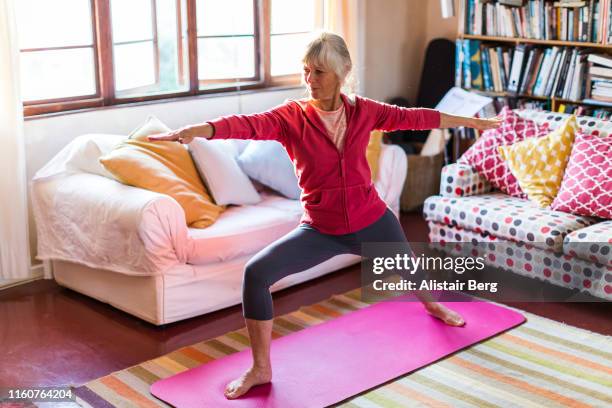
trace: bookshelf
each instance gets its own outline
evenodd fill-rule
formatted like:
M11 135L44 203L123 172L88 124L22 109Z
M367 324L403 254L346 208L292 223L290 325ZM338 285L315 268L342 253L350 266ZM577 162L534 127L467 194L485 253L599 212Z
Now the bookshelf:
M492 97L501 104L517 107L522 106L531 107L535 106L554 111L577 111L581 114L594 114L601 117L609 117L612 112L612 76L599 76L591 73L593 65L600 66L590 60L589 54L608 56L612 59L612 0L588 0L582 1L556 0L526 0L522 1L486 0L459 0L459 22L457 41L458 54L456 61L458 69L456 85L468 90ZM612 73L612 66L602 66L604 73ZM468 76L465 69L469 67L472 72ZM470 56L466 66L466 55ZM472 77L479 80L472 82Z
M548 45L571 46L589 48L597 48L610 49L612 45L608 44L575 41L553 40L544 40L525 38L502 37L496 36L475 35L467 34L460 34L460 38L474 39L488 41L505 42L519 44L523 43L528 44L543 44Z

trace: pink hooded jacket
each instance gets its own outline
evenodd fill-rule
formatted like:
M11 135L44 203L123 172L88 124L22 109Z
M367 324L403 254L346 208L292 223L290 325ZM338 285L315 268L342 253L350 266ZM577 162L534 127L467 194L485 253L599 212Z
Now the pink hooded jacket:
M229 115L209 122L215 129L213 139L235 138L240 139L276 140L284 146L293 162L302 192L301 200L304 211L301 222L308 224L323 233L337 235L352 233L368 226L380 218L386 210L386 204L378 195L371 180L370 168L366 159L366 151L370 133L374 128L385 131L438 128L440 124L440 112L432 109L398 107L357 96L353 99L341 94L347 117L347 126L343 150L339 151L328 135L315 109L305 100L290 100L266 112L247 115Z

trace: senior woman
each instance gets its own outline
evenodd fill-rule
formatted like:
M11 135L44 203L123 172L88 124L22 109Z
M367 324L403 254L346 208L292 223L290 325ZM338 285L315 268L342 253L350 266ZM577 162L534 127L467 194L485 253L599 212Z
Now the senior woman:
M306 270L337 255L347 253L360 254L363 242L400 242L409 245L399 221L378 195L372 183L366 153L371 130L429 129L465 126L483 130L499 126L498 119L478 119L448 115L432 109L396 107L358 96L350 97L340 91L353 67L345 41L336 34L323 32L308 45L303 58L303 79L311 97L299 100L292 100L263 113L221 117L202 124L187 126L163 135L150 136L150 140L190 142L196 137L211 139L237 138L242 139L277 140L285 147L294 164L302 193L301 200L304 210L301 222L294 230L271 244L252 257L245 267L242 290L243 312L251 343L253 362L252 367L226 386L225 395L229 400L243 395L253 386L270 382L272 378L270 355L273 309L270 286L285 276ZM459 314L434 301L428 292L418 292L418 296L427 312L454 327L466 324Z

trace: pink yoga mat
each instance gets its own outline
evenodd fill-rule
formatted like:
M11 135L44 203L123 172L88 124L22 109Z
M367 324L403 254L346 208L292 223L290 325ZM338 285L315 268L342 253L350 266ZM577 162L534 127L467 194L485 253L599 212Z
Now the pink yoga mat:
M453 353L522 323L526 320L517 312L485 302L454 302L445 304L462 314L468 324L462 328L450 327L426 313L420 303L409 301L379 303L289 335L273 340L271 348L273 371L273 383L255 387L240 399L228 401L223 394L225 385L251 366L251 355L249 349L218 359L157 382L151 386L151 394L176 407L276 407L280 408L307 407L324 407L341 401L434 362Z

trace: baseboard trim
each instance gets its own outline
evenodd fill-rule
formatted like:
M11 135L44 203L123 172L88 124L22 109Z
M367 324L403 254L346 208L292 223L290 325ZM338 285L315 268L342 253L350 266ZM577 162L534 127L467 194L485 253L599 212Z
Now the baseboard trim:
M44 264L38 264L30 267L30 273L31 277L23 279L0 280L0 290L6 289L38 280L43 279L44 275Z

